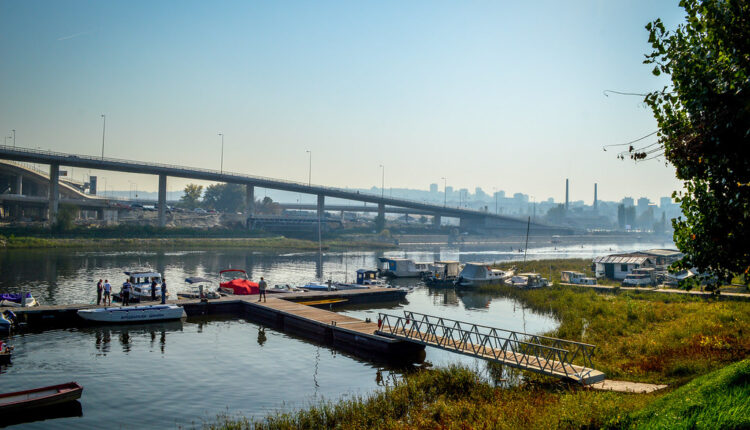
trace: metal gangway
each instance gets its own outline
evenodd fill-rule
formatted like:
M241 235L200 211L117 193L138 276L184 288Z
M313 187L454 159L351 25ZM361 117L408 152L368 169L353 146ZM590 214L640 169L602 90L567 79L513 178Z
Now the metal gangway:
M586 385L605 380L605 374L592 368L591 357L596 347L589 344L491 327L408 311L404 311L404 317L379 313L377 334L418 343L483 359L505 365L563 379L570 380Z

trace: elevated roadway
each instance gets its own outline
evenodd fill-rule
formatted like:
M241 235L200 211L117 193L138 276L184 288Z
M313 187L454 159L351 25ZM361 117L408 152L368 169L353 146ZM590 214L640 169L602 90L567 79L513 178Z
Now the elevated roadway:
M475 230L492 229L522 230L526 228L526 220L509 217L471 209L450 207L403 199L387 197L319 185L310 185L298 182L237 173L200 168L85 155L6 146L0 146L0 159L45 164L50 165L49 210L51 219L55 219L59 202L60 166L64 166L131 173L156 175L159 179L158 207L159 213L159 225L163 226L166 222L166 183L168 177L172 177L228 183L242 184L246 186L245 212L249 217L253 212L255 187L317 195L317 215L322 218L326 197L376 204L379 214L384 214L386 206L409 209L412 213L431 214L435 223L440 223L442 216L460 218L462 227ZM565 229L534 223L534 231L560 232Z

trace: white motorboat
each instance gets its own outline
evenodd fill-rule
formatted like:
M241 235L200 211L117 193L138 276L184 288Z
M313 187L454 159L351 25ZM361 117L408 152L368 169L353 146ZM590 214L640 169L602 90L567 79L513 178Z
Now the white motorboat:
M596 278L586 277L585 273L570 271L563 271L561 274L561 282L565 283L581 285L596 285Z
M199 277L190 277L185 280L189 285L187 289L177 293L178 298L183 299L219 299L221 296L214 284L210 279Z
M0 295L0 307L27 307L38 306L39 304L32 295L31 293L4 293Z
M267 288L267 293L287 293L304 292L301 289L288 284L277 284L272 287Z
M151 287L152 281L156 281L157 285L155 291L155 300L161 300L161 291L162 275L157 272L149 270L134 270L124 272L132 286L131 290L130 299L131 302L139 302L143 300L152 300ZM121 300L119 293L114 294L114 296L117 300ZM170 295L167 292L167 297Z
M484 263L467 263L458 275L455 282L455 286L466 287L475 287L486 284L500 284L505 282L511 275L511 273L496 269L492 269Z
M337 289L336 284L332 283L329 289L328 283L314 282L310 282L301 287L304 291L334 291Z
M104 308L82 309L77 311L78 315L85 320L97 322L115 323L141 322L175 320L185 318L186 314L182 307L174 305L147 305L145 306L109 307Z
M512 286L519 288L532 289L536 288L549 287L549 281L545 278L541 277L541 275L537 273L523 273L512 277L507 283Z

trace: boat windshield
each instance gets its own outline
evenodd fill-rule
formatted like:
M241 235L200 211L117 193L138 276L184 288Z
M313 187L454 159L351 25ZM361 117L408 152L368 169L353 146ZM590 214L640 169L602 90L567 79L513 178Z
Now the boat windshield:
M229 270L220 272L220 275L222 282L226 282L237 279L245 280L249 280L249 279L245 271L241 270Z

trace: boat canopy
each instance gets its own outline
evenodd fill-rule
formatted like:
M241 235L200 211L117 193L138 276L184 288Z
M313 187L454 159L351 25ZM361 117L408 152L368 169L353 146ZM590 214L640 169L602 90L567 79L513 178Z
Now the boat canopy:
M486 274L489 269L486 264L480 263L467 263L464 267L459 276L470 279L480 279L486 277Z
M190 284L199 283L208 283L213 282L212 280L202 277L190 277L185 279L186 282Z
M156 277L161 278L161 274L157 272L139 271L127 271L123 273L131 277L143 278L146 277Z

